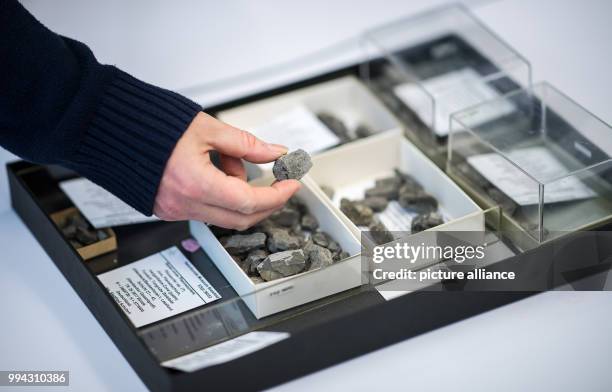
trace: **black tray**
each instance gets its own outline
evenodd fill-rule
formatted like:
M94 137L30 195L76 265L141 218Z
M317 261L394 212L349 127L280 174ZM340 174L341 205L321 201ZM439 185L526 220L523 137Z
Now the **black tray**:
M534 291L495 292L491 291L457 291L452 281L438 286L439 291L419 291L386 302L377 291L367 286L326 299L308 311L268 325L262 329L291 332L290 338L230 362L189 373L168 369L160 365L159 353L151 350L143 330L134 327L96 277L98 273L126 264L175 245L190 235L186 222L156 222L115 228L119 250L84 263L49 218L50 213L72 206L71 202L57 185L59 181L74 177L74 173L55 167L19 161L7 164L12 206L146 385L153 391L199 391L206 387L230 389L260 389L276 385L380 348L533 295ZM556 279L552 273L555 260L554 243L501 262L499 268L523 264L536 273L552 274L550 288L597 273L610 266L602 262L603 256L611 254L610 242L590 236L587 245L579 241L569 241L566 250L570 247L577 253L585 246L597 248L597 256L584 265L599 266L564 279ZM187 256L198 270L220 291L225 300L238 296L204 252L200 250ZM307 80L212 108L211 112L349 74L359 75L359 67L355 65Z

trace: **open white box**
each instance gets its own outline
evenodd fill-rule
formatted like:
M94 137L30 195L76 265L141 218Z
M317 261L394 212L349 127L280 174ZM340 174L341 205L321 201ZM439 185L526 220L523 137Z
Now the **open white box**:
M253 130L300 106L315 114L322 112L330 113L342 121L346 125L352 137L356 127L361 124L366 125L375 133L400 128L399 122L380 101L357 77L349 75L260 100L223 111L217 112L217 117L223 121L246 130ZM283 139L282 144L287 145L291 150L302 147L300 145L292 145L296 137L303 138L308 136L308 129L303 129L299 136L292 134ZM303 148L312 155L321 152Z
M350 256L327 268L305 272L289 277L263 283L255 284L232 258L205 223L197 221L190 221L190 232L198 241L220 271L258 319L300 305L359 286L362 282L360 253L361 246L359 241L331 207L323 200L318 192L306 183L296 195L319 221L320 229L331 235ZM251 182L255 185L269 185L274 180L268 176Z
M356 236L360 238L361 230L338 209L341 198L358 199L362 198L365 189L374 185L375 180L392 175L394 167L413 176L424 188L438 200L439 209L445 220L445 224L438 226L433 230L460 231L484 231L484 221L481 214L473 214L483 210L427 157L398 131L394 131L378 135L320 154L313 158L313 167L303 181L316 189L320 196L326 200ZM333 200L329 199L318 186L331 186L335 192Z

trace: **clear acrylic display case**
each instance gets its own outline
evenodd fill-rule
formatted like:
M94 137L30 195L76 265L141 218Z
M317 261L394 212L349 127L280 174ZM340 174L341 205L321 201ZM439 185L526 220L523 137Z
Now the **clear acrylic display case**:
M406 127L406 135L441 167L446 159L446 147L450 115L454 112L519 88L531 86L531 71L529 62L486 27L462 5L452 5L436 9L375 28L365 33L363 42L366 59L361 68L361 74L369 85L402 122ZM509 110L501 106L500 110Z
M537 244L559 237L566 233L595 227L612 219L612 131L609 126L548 83L538 83L530 88L515 91L452 115L449 143L447 172L483 205L500 205L509 222ZM486 122L481 121L483 114L495 112L500 107L512 107L511 111Z

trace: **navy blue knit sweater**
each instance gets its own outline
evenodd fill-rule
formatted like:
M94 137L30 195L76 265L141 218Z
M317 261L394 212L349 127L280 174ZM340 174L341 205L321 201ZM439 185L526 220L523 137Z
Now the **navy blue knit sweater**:
M165 165L178 139L201 108L190 100L177 94L145 83L110 65L100 65L86 44L55 34L42 25L15 0L0 0L0 145L21 157L34 162L59 164L72 169L108 190L138 210L148 215L152 213L155 197Z

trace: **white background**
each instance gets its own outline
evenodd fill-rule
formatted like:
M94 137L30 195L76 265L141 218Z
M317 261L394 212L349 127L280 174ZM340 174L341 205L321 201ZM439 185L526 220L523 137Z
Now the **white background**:
M220 97L249 91L249 83L232 83L234 91L222 80L244 81L252 73L277 64L300 65L299 57L319 52L340 57L354 55L356 36L367 28L442 2L438 1L270 1L110 1L25 1L27 8L52 29L88 43L101 61L114 64L142 79L169 88L178 89L206 104ZM277 390L436 390L445 389L479 391L550 390L612 390L612 333L612 293L546 293L478 316L279 386ZM146 390L142 383L23 224L10 209L5 170L0 171L0 224L1 274L0 369L55 369L71 371L71 387L53 390L136 391ZM535 80L547 80L607 122L612 124L612 46L611 1L504 0L493 2L468 0L467 4L493 30L531 61ZM0 164L14 157L0 148Z

